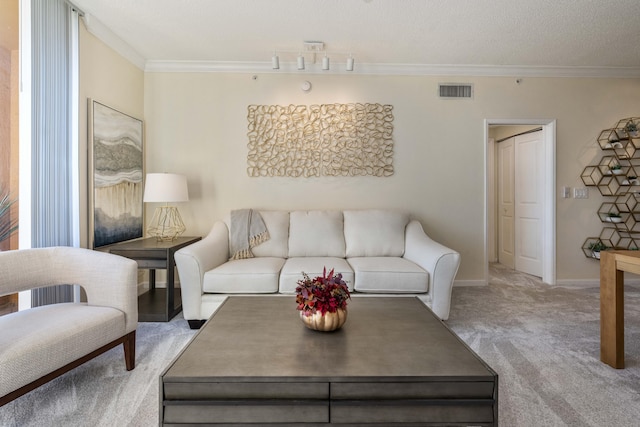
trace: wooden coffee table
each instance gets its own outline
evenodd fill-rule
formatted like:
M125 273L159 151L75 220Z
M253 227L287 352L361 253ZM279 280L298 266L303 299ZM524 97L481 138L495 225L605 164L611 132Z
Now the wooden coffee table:
M190 424L233 425L274 423L280 425L323 424L362 425L455 425L494 426L498 424L498 375L485 363L418 299L411 297L356 297L349 301L347 322L339 331L326 333L309 330L301 323L293 296L235 296L227 299L187 346L162 374L160 380L160 425L175 426Z

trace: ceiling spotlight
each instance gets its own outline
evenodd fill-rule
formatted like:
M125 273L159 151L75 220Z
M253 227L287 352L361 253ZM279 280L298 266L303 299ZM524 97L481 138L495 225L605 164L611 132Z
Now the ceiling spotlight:
M353 71L354 69L354 58L350 55L347 59L346 67L346 71Z
M325 54L325 55L322 59L322 69L325 70L329 70L330 68L330 61L329 57Z
M305 70L305 63L304 56L301 55L303 54L299 54L297 58L297 69L300 70Z

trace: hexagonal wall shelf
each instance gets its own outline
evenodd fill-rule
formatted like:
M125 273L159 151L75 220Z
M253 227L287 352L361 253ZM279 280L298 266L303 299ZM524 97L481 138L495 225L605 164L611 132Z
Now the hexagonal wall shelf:
M580 176L583 183L587 186L596 187L605 200L599 207L597 214L604 227L598 237L587 237L582 246L582 252L589 258L600 259L600 250L612 249L622 249L639 250L640 244L640 117L630 117L619 120L615 127L601 131L597 141L604 154L597 164L585 166Z

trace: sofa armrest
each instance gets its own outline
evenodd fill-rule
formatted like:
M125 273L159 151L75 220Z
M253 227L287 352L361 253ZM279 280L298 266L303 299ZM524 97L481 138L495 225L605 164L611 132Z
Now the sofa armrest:
M203 279L206 272L228 261L229 255L228 228L224 222L217 221L207 236L201 240L183 248L177 251L174 256L180 280L181 294L184 319L189 320L202 320L201 307L203 288Z
M432 302L432 311L443 320L447 320L449 315L452 289L454 279L460 265L460 254L428 237L418 221L412 220L407 226L405 232L405 258L417 264L429 273L429 292Z

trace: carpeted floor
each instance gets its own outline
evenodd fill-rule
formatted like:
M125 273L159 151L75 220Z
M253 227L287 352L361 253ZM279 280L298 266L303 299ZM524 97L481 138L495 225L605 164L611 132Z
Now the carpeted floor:
M499 374L499 420L501 426L640 426L640 289L628 286L625 290L625 370L616 370L599 361L599 288L575 288L551 287L540 283L537 278L492 265L492 281L488 287L454 288L452 309L448 325Z
M115 348L60 377L0 408L0 427L47 426L74 427L157 426L159 405L159 377L162 371L187 343L196 331L190 330L181 313L169 323L139 323L136 335L136 368L131 371L126 371L122 346Z
M499 374L499 410L500 426L640 426L640 289L628 286L625 292L625 352L626 370L616 370L599 362L599 288L576 288L548 287L532 277L493 265L491 285L484 287L454 287L451 317L446 323ZM137 365L134 371L126 372L121 347L114 349L67 374L0 408L0 426L158 426L158 379L161 372L194 334L179 315L169 323L140 323L137 334Z

